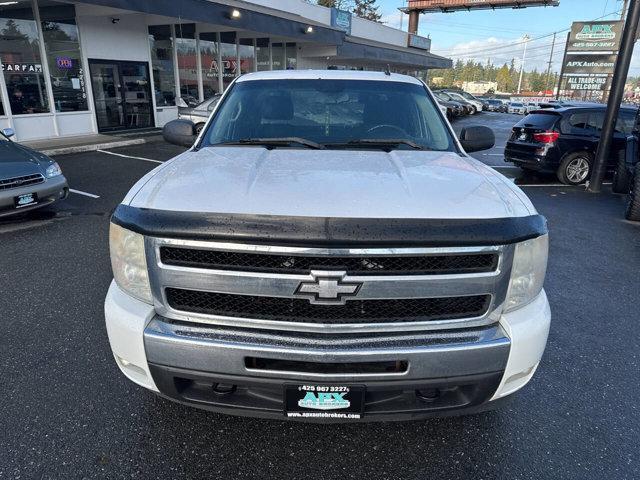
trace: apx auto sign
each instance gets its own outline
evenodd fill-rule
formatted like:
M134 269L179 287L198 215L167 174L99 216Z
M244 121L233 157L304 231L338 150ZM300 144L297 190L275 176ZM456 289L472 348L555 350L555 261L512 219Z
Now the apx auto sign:
M574 22L571 31L567 48L567 52L586 52L615 51L619 49L623 25L623 21L595 21L591 22Z

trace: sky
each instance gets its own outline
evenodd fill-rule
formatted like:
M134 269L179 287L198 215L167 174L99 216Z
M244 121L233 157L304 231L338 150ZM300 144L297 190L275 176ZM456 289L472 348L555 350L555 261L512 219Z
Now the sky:
M525 63L525 70L546 71L551 53L553 32L558 32L552 66L553 71L559 71L562 60L567 31L573 21L582 21L619 18L623 2L619 0L560 0L560 7L536 7L521 9L481 10L468 12L421 14L419 35L430 36L432 40L432 53L455 59L471 59L484 62L489 60L498 66L515 58L518 67L523 53L523 44L512 45L521 41L526 33L531 39L527 45L527 53ZM404 0L377 0L386 25L398 28L402 24L403 29L407 29L408 17L399 13L398 8L404 4ZM640 46L637 46L630 72L630 76L640 76ZM614 12L618 14L605 16Z

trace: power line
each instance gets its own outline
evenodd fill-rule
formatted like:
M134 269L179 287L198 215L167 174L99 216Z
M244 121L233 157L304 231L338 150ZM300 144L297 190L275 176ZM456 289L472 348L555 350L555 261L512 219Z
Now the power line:
M474 51L467 52L467 54L484 53L489 51L493 51L502 49L506 47L521 45L527 42L520 40L519 41L504 45L500 46L481 49ZM530 40L530 42L539 40L550 37L556 34L565 32L570 31L571 27L560 30L536 37ZM617 10L597 18L593 21L599 20L611 15L615 15L619 14L622 10ZM449 52L453 51L453 47L452 49L442 50L434 50L433 53L437 53L440 55L450 55L442 52Z

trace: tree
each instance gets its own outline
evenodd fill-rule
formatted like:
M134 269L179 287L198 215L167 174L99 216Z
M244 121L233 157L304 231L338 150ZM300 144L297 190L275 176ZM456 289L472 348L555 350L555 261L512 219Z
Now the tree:
M376 4L376 0L355 0L355 5L353 11L355 15L361 18L376 22L380 22L382 15L378 12L378 8L379 8Z
M505 63L498 71L496 77L496 81L498 85L498 91L505 92L509 92L512 88L512 76L509 68Z
M318 5L331 8L335 8L343 10L351 10L353 7L353 0L317 0Z

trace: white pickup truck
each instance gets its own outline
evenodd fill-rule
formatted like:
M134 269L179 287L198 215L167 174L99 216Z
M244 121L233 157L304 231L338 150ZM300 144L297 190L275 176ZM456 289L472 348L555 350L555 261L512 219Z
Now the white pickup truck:
M432 415L475 412L497 405L532 379L546 346L551 311L543 287L547 264L548 236L546 223L517 185L465 153L493 147L494 135L487 127L467 127L457 139L426 85L412 77L386 73L330 71L275 71L243 75L230 86L197 138L192 121L175 120L164 127L165 139L192 148L148 173L130 191L111 217L110 245L114 279L106 296L105 310L108 335L118 368L131 380L173 401L225 413L313 421L360 421L418 419Z

